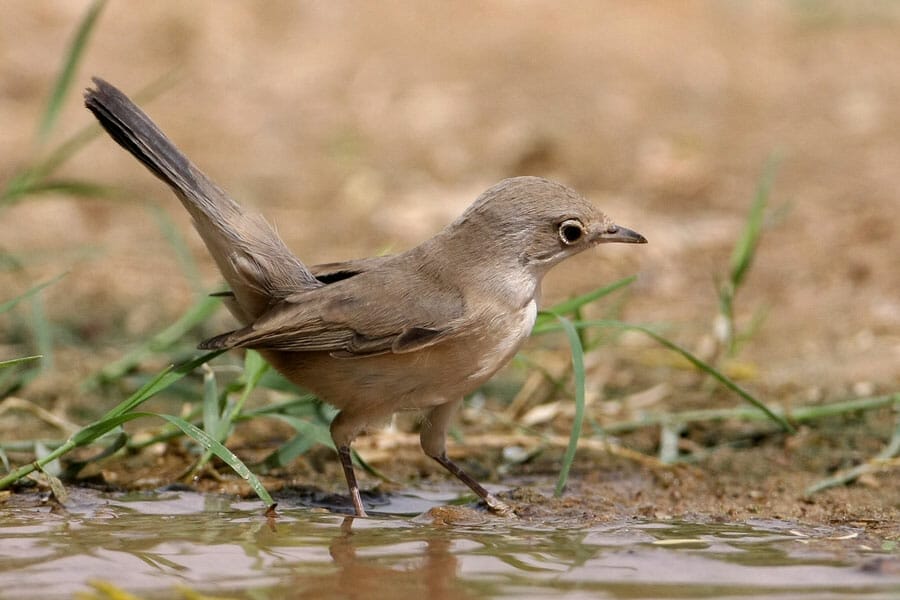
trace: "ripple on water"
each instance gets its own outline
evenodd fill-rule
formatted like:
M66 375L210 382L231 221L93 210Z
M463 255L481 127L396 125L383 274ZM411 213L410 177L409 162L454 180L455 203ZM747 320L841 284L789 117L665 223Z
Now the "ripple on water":
M433 599L491 597L764 598L886 599L900 597L900 557L887 549L867 548L852 529L811 528L783 521L758 521L741 524L635 521L586 526L571 524L499 519L463 508L436 508L454 500L448 494L422 493L384 497L380 517L351 520L319 508L281 506L277 521L267 521L259 503L182 491L114 495L76 490L65 510L52 510L46 505L7 507L0 523L0 590L14 590L17 598L67 597L100 581L147 598L171 596L179 587L238 597L296 595L314 591L317 598L356 596L363 590L369 599L429 594Z

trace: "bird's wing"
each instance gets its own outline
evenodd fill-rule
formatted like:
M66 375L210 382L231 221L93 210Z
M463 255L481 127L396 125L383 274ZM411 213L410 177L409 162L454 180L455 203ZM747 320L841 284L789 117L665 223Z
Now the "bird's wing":
M364 258L338 262L320 264L308 267L308 269L318 281L327 285L349 278L374 269L381 265L393 256L384 255L375 257ZM281 298L304 291L306 288L299 286L294 286L279 290L280 294L276 297ZM226 303L234 302L234 293L228 289L210 294L211 296L223 298Z
M208 349L242 347L302 352L307 351L326 351L337 357L348 358L378 354L411 352L437 343L460 329L464 322L464 298L456 290L431 284L419 285L410 280L423 275L393 272L388 269L376 269L318 288L294 294L277 303L250 326L206 340L200 347Z
M313 275L318 279L324 283L329 284L358 275L377 268L385 263L394 256L388 255L382 255L384 256L371 257L340 262L336 262L316 265L309 268Z

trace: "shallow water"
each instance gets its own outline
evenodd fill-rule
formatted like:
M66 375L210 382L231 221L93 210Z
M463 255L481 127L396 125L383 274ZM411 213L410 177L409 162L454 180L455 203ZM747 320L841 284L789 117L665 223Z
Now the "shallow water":
M448 496L422 494L396 497L382 509L384 515L368 519L350 519L310 508L281 508L274 522L262 516L259 503L180 491L109 496L81 490L73 494L65 509L7 507L0 518L0 596L14 598L57 598L107 584L146 598L182 597L185 589L234 598L331 597L387 598L424 597L428 599L498 597L525 598L734 598L900 599L900 571L897 552L864 547L853 529L812 529L781 521L729 524L635 521L586 526L569 523L536 523L495 518L472 511L448 509L456 524L435 525L431 518L405 516L453 500Z

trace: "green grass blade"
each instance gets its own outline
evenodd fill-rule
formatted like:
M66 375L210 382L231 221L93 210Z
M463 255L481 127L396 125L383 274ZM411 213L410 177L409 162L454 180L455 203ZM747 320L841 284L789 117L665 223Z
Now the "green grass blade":
M265 361L260 353L255 350L248 350L244 355L244 370L238 383L241 384L241 395L237 402L225 410L225 416L223 420L227 422L228 427L242 415L245 403L269 369L269 364Z
M767 207L779 161L778 155L772 155L767 162L758 182L755 196L743 228L733 248L729 263L729 272L725 281L717 281L719 312L715 327L715 337L720 346L731 356L736 355L738 333L736 329L734 312L735 298L753 264L764 228Z
M30 184L27 188L27 193L35 195L45 193L63 193L71 196L91 198L108 196L112 195L113 190L109 187L101 184L73 179L60 179L58 180L50 180L38 181Z
M123 429L120 429L111 442L99 453L87 459L82 465L86 464L90 462L95 462L111 456L123 448L126 447L129 436Z
M573 373L575 389L575 412L569 442L565 452L554 494L557 497L561 496L567 483L569 473L574 460L584 421L585 407L585 380L584 351L578 331L569 319L559 315L553 315L558 321L560 326L566 334L571 348Z
M81 429L65 442L45 457L24 466L0 479L0 490L46 464L60 457L75 448L92 443L113 429L131 420L145 416L158 416L168 421L189 435L225 461L242 477L248 480L259 496L271 506L272 501L259 482L239 460L220 444L196 427L179 418L151 413L135 412L135 408L156 394L170 386L202 364L223 353L225 349L207 353L180 365L166 369L124 401L106 413L101 419Z
M4 250L0 249L0 271L20 271L24 269L25 263L25 259L16 254L11 253Z
M138 406L156 394L167 388L204 363L225 352L225 350L216 350L202 355L190 361L166 369L143 386L128 398L106 413L103 419L113 418L131 412Z
M34 356L29 356L6 360L0 362L0 369L10 367L22 363L42 359L41 355L32 355Z
M108 444L99 452L83 459L78 459L70 461L66 467L63 476L68 479L72 479L76 478L78 474L86 465L103 460L113 455L122 449L127 447L129 436L120 425L113 428L118 430L116 434ZM99 441L105 437L112 429L101 435L94 441Z
M18 303L35 295L45 288L55 283L65 276L68 273L63 273L45 282L38 284L16 297L0 304L0 314L8 311L15 307Z
M58 146L45 158L19 172L10 179L0 196L0 206L9 205L14 203L34 190L40 190L48 176L72 156L89 141L99 135L100 131L99 125L91 125L83 129Z
M334 450L335 448L328 426L292 416L283 414L272 414L271 417L276 418L288 424L299 434L306 436L314 443L323 445Z
M30 298L31 308L32 324L37 352L43 356L39 366L39 371L47 371L52 369L54 364L53 329L47 317L42 294L39 293L34 295Z
M129 421L142 417L151 416L151 413L137 412L129 412L120 414L108 415L86 426L77 432L68 440L66 445L72 444L70 449L91 444L114 429Z
M542 312L538 317L537 324L548 323L554 323L556 319L555 315L570 315L580 309L584 306L601 298L630 285L636 280L636 276L630 276L582 295L559 303Z
M220 415L219 408L220 404L212 371L205 377L203 418L204 422L204 429L215 439L224 443L231 431L235 422L240 418L243 407L250 394L256 387L262 377L268 369L268 365L257 351L248 350L245 355L245 361L243 373L238 387L242 390L241 395L236 403L227 402ZM197 470L206 464L212 456L212 452L207 450L197 462L193 470Z
M575 328L600 327L608 327L638 331L650 337L667 348L674 351L682 356L696 368L708 374L724 386L761 411L770 419L778 424L784 431L795 433L795 429L784 416L778 414L721 372L687 350L655 332L648 327L611 320L593 320L573 323ZM545 325L536 333L541 334L562 329L561 325Z
M617 434L629 432L645 427L655 427L667 424L681 424L733 420L753 421L770 420L765 414L760 412L755 406L741 406L733 408L702 409L673 412L643 414L634 420L608 423L603 426L603 431L608 434ZM805 423L820 419L881 408L894 404L900 408L900 394L896 394L853 399L821 405L797 406L792 408L790 414L792 423Z
M261 464L270 469L284 467L290 464L291 462L311 449L316 443L310 436L305 433L297 433L294 437L279 446L262 460Z
M317 406L319 402L315 396L311 394L307 394L287 400L270 404L260 407L252 408L241 412L240 418L254 418L260 416L280 414L289 414L295 416L301 414L305 416L309 416L317 414Z
M835 486L850 484L863 475L878 470L880 464L891 460L900 455L900 413L897 414L894 431L888 443L874 458L815 483L807 487L804 492L804 497L808 499L817 493ZM896 407L900 409L900 393L890 395L890 400Z
M52 448L43 444L41 440L35 440L33 443L33 450L38 461L49 454L52 450ZM59 475L61 472L61 468L57 460L48 465L42 465L43 467L42 471L54 475Z
M95 0L86 13L80 23L73 40L67 51L64 64L57 78L39 127L39 137L41 141L45 141L54 127L65 98L71 87L78 64L83 54L98 18L105 4L105 0Z
M187 332L210 316L222 302L219 298L203 296L190 309L175 322L117 360L106 365L88 383L103 383L117 380L133 369L145 358L150 355L167 349L184 337Z
M0 479L0 490L3 490L13 483L52 462L72 450L75 446L74 442L69 440L52 451L48 454L19 468L9 472L5 476Z
M763 229L765 212L780 160L774 156L768 161L758 184L754 199L747 220L732 252L730 263L730 282L734 291L739 288L752 265Z
M256 350L247 350L245 354L244 367L242 377L242 381L243 385L241 395L233 409L227 416L228 420L232 421L240 415L249 396L258 385L262 378L269 369L269 365Z
M796 432L795 428L781 415L776 413L771 409L718 370L687 350L648 328L629 324L630 329L644 333L662 345L680 354L698 369L706 373L718 381L725 387L735 393L767 415L770 419L779 424L783 430L792 433Z
M184 275L198 294L203 294L204 292L200 271L194 259L184 238L167 213L157 205L151 204L149 209L156 221L160 230L171 246Z
M197 427L180 418L171 415L141 412L131 412L104 418L84 428L75 434L67 442L41 458L9 474L0 480L0 490L13 482L48 464L62 456L76 447L89 444L126 422L143 417L159 417L169 422L204 447L211 451L233 469L239 476L247 481L260 498L270 507L274 505L274 501L257 478L237 456Z
M228 465L234 472L248 483L257 495L269 508L276 503L259 480L237 456L205 432L192 424L178 417L165 414L158 414L157 416L174 425L206 449L210 451Z
M203 408L202 410L203 430L212 436L220 442L224 442L224 434L220 435L220 425L221 421L220 417L218 388L214 372L207 364L203 364Z
M101 129L98 124L93 123L80 130L50 151L47 156L11 177L0 196L0 207L12 204L36 190L45 189L49 184L45 183L46 179L90 141L100 135ZM166 74L143 88L135 94L134 99L139 104L157 96L173 85L177 73L173 71ZM87 193L87 189L83 187L78 191ZM105 193L104 188L99 187L98 191Z
M269 415L287 423L297 431L297 435L267 456L262 463L269 467L283 466L304 453L317 444L325 446L334 450L335 448L328 423L322 422L314 422L289 415L276 413ZM391 481L387 476L365 461L355 450L352 454L355 463L373 476L385 481Z
M143 413L131 412L131 413L107 416L83 428L74 434L65 442L44 456L9 473L0 480L0 489L4 489L16 481L58 459L75 448L92 443L113 429L126 422L145 416L150 416L150 413Z
M351 455L356 464L366 472L374 477L386 482L393 482L390 478L365 460L355 449L351 449Z

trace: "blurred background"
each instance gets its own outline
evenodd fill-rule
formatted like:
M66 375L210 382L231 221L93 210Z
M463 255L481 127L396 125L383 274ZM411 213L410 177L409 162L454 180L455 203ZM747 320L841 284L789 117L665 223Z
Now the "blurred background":
M714 330L718 289L768 163L777 162L759 251L734 307L739 325L757 324L740 352L753 386L776 400L895 390L900 382L900 5L884 0L830 1L536 2L235 2L160 0L150 3L113 1L104 6L74 81L79 90L96 74L131 94L164 79L143 107L193 160L236 199L264 213L302 259L312 264L405 249L433 234L460 213L482 190L504 177L529 174L554 178L576 187L618 222L646 235L649 246L603 247L563 264L544 283L549 303L635 273L639 277L618 310L632 322L664 324L668 336L701 353ZM168 220L186 238L207 288L214 289L219 277L175 197L107 138L98 137L68 161L55 176L117 188L114 194L85 197L51 191L5 203L0 214L0 249L7 257L0 277L6 298L54 275L69 274L44 292L44 309L53 328L57 374L41 383L51 395L65 394L72 382L171 322L193 302L195 292L167 235ZM93 122L77 93L67 96L51 138L37 143L36 130L68 47L89 1L5 1L0 19L0 181L6 182L61 141ZM6 320L2 357L28 354L30 341ZM221 313L209 333L229 325Z

